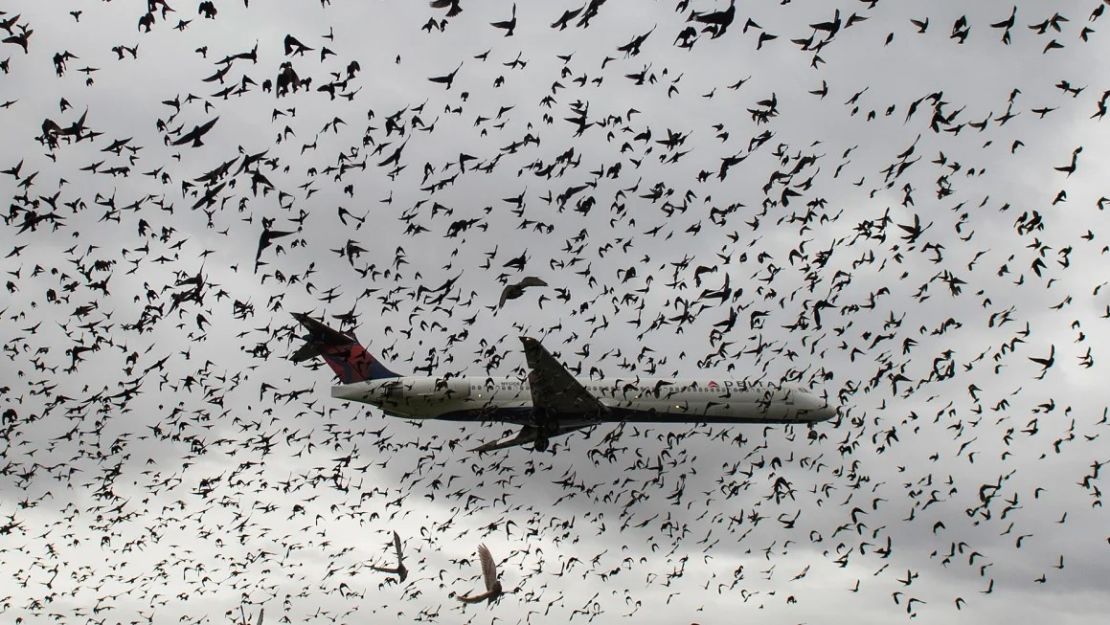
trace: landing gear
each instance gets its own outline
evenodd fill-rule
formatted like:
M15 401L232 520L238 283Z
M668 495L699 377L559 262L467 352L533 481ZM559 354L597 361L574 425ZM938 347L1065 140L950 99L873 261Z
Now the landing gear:
M550 411L537 409L533 415L533 422L538 430L533 444L533 450L537 452L545 452L549 447L549 438L559 433L559 424L555 417Z
M811 425L808 429L808 440L817 440L819 436L815 428Z

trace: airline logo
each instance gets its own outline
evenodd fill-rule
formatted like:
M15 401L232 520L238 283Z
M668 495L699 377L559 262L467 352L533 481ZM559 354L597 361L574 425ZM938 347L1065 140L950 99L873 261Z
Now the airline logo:
M716 381L712 380L710 380L707 385L708 389L713 390L717 390L719 385Z

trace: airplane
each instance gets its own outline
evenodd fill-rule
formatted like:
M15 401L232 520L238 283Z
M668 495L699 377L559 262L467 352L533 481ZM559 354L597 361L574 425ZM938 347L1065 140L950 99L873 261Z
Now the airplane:
M798 385L710 379L620 378L594 379L574 377L536 338L520 336L529 370L527 377L455 376L404 376L390 370L365 349L352 332L338 331L304 313L292 314L305 329L304 342L289 358L297 364L321 356L342 383L331 388L332 398L371 404L393 417L473 422L504 422L523 426L514 434L478 446L470 451L481 453L531 443L535 452L547 451L551 438L605 423L725 423L804 424L811 428L814 423L835 417L837 408Z

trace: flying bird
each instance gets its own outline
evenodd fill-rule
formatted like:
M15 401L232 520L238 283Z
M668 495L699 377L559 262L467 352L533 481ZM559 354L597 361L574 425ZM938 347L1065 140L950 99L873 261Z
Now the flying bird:
M460 5L460 0L431 0L430 5L433 8L447 8L448 10L445 17L454 17L463 11Z
M397 560L397 567L384 567L373 565L370 567L374 570L386 573L398 575L399 581L403 583L407 577L408 571L403 562L403 557L401 545L401 540L397 532L394 530L392 543Z
M503 594L501 582L497 578L497 572L496 565L490 552L485 544L481 544L478 549L484 584L486 588L486 592L478 594L458 596L458 599L465 603L477 603L484 600L491 603Z
M508 37L513 35L517 24L516 11L516 6L515 2L512 6L511 17L509 20L503 20L491 23L492 26L506 31L505 36Z
M204 145L201 139L206 134L214 127L219 118L218 116L200 126L196 126L190 131L176 140L172 142L172 145L177 146L192 142L192 147L200 147Z
M537 277L532 276L528 276L515 283L505 286L501 294L498 308L503 307L506 302L511 299L516 299L522 296L526 288L534 286L548 286L546 282Z

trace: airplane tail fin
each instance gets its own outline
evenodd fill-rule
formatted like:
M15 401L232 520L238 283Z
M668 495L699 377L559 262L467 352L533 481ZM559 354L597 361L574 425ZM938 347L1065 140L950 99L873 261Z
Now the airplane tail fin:
M368 380L401 377L384 366L360 344L353 334L335 330L303 313L294 313L294 317L308 331L304 337L305 343L290 357L293 362L299 363L320 356L331 368L342 383L347 384Z

